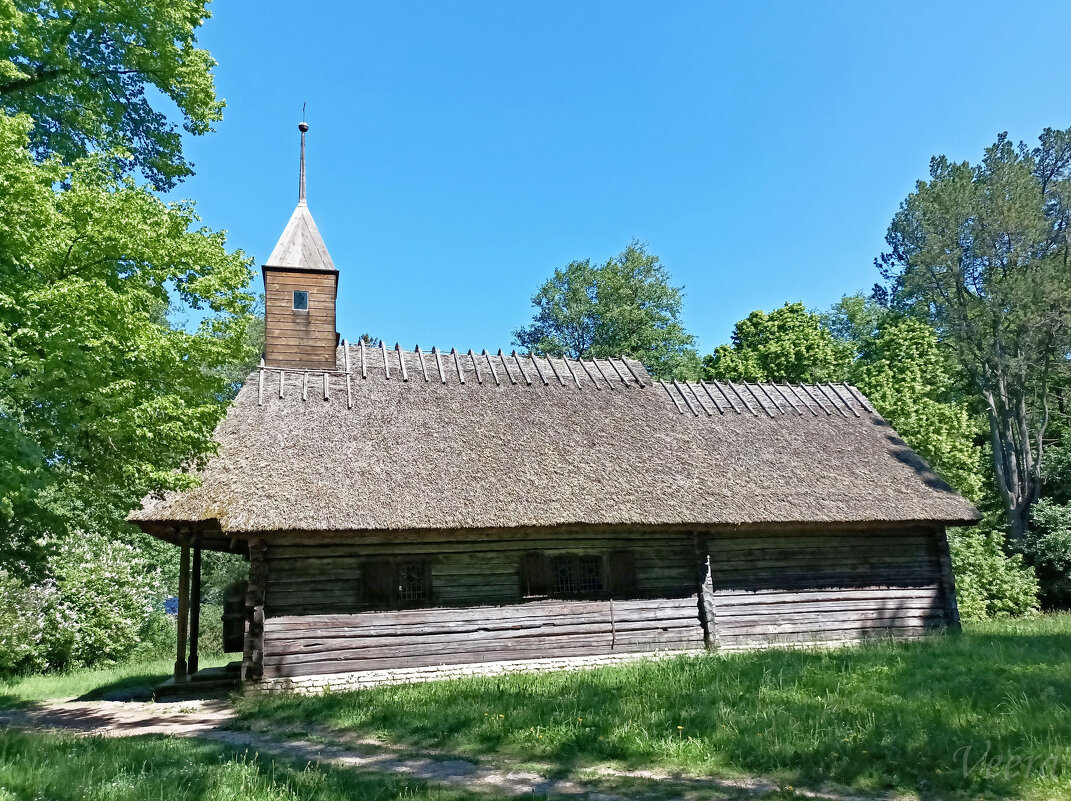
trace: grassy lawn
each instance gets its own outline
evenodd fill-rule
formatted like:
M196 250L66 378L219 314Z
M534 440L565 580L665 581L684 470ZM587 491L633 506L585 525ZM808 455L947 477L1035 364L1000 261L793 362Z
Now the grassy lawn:
M43 674L0 680L0 707L41 700L100 700L114 693L122 693L142 688L148 691L169 677L174 669L174 657L131 662L109 667L76 670L66 673ZM233 655L201 657L200 667L221 666L232 660Z
M894 790L931 798L1071 799L1071 614L978 625L960 636L936 637L916 643L887 642L840 650L772 651L675 659L581 672L459 680L307 697L242 698L237 702L241 716L301 730L302 726L325 725L402 744L448 750L469 756L499 755L569 766L612 762L626 767L681 769L696 775L762 774L796 786L815 786L830 781L862 791Z
M432 788L412 780L276 761L200 740L158 737L106 738L0 730L0 801L43 799L50 801L215 801L286 801L362 799L411 799L415 801L467 801L487 796Z

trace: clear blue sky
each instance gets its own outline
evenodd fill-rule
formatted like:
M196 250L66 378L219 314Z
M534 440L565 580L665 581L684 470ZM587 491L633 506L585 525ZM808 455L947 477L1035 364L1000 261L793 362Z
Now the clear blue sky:
M685 289L685 322L704 353L727 340L733 322L754 310L797 300L821 308L878 280L873 265L891 217L935 153L974 161L1000 130L1032 141L1044 126L1071 126L1071 82L1067 82L1071 4L1010 5L1006 3L633 3L629 2L291 3L217 2L200 40L218 59L217 84L228 105L217 133L187 143L198 173L177 194L195 199L206 224L228 230L231 245L264 260L296 202L298 132L302 103L308 101L308 202L340 272L339 326L344 338L368 332L405 346L509 347L511 331L531 318L530 296L555 268L577 258L607 259L634 238L647 242Z

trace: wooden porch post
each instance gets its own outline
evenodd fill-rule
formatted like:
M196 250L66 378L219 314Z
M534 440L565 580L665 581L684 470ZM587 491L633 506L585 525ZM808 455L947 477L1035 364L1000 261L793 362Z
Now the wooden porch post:
M263 636L265 587L267 575L266 556L266 543L262 540L251 538L248 542L249 554L249 575L246 598L246 623L241 676L243 681L257 681L263 676Z
M187 675L186 647L187 643L187 627L189 607L189 591L190 551L188 540L184 538L182 542L180 560L178 605L177 614L177 656L174 668L174 678L176 683L185 682Z
M202 549L199 537L195 542L193 549L192 576L190 596L190 636L188 667L188 674L195 674L198 670L199 621L201 602L201 583Z

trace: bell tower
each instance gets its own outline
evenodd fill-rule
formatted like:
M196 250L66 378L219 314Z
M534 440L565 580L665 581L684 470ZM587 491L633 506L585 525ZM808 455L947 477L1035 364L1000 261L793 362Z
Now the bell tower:
M298 369L334 369L336 365L336 349L339 339L336 329L336 306L338 274L307 205L305 171L305 139L309 126L303 120L298 126L301 133L298 203L278 242L262 268L265 292L265 365Z

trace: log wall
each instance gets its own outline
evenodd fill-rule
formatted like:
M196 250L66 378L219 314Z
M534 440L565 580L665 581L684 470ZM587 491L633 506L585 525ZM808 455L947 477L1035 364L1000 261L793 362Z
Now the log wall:
M942 570L948 553L942 530L916 528L852 533L819 533L782 535L710 536L705 545L710 558L710 587L714 619L707 622L720 648L742 648L773 644L855 641L873 636L914 636L935 628L958 625L951 575Z
M696 594L693 535L684 533L658 535L638 532L634 535L600 536L541 537L518 535L474 540L452 539L447 535L408 542L386 541L357 544L273 545L268 552L268 584L266 607L268 617L310 614L349 614L368 610L361 600L361 563L381 558L430 560L433 606L484 606L521 602L519 567L522 554L536 551L548 554L605 554L619 549L633 552L638 596L648 598L685 596Z
M268 572L265 606L263 676L272 678L469 663L703 648L703 635L698 608L694 535L636 533L631 535L550 537L515 535L469 541L443 536L408 542L271 546L267 555ZM521 596L520 565L523 554L538 551L547 554L604 554L627 549L634 557L636 590L632 597L594 600L526 600ZM384 558L428 560L432 595L429 608L371 611L362 598L361 564Z
M714 648L734 649L784 644L853 641L876 635L910 636L958 623L944 530L915 528L843 533L801 532L709 534L642 532L608 535L570 533L569 537L531 534L458 537L454 535L391 537L346 544L271 544L265 553L262 642L257 668L269 679L535 659L583 659L591 656ZM605 554L627 549L634 558L636 590L627 598L588 600L526 599L521 596L520 566L524 553ZM427 560L432 596L426 608L372 610L361 590L361 565L386 558Z
M265 626L264 677L270 678L441 665L668 650L702 649L703 633L699 623L695 596L675 599L639 599L620 601L538 601L507 606L420 609L340 615L288 616L267 619Z

